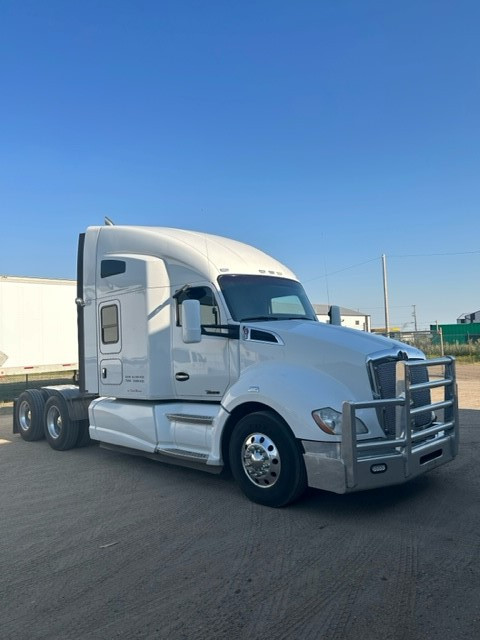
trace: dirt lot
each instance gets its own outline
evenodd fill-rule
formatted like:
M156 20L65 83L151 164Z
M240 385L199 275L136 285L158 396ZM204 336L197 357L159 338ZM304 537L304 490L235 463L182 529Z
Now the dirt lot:
M461 364L457 363L456 366L457 380L459 399L459 407L467 409L480 409L480 363L472 364Z
M343 496L311 490L300 503L279 511L249 503L230 480L105 451L98 447L61 452L52 451L45 442L27 443L10 433L11 415L0 415L0 462L2 470L0 536L0 600L2 607L0 638L18 640L149 638L188 639L266 639L358 640L435 640L446 637L464 640L480 637L480 612L478 595L480 530L478 461L480 412L461 410L462 442L457 460L403 486Z
M63 452L52 451L45 441L30 444L11 434L11 408L0 409L0 552L0 639L23 640L144 638L193 639L303 639L434 640L445 637L464 640L480 637L480 601L477 593L480 579L480 529L478 455L480 440L480 411L461 409L461 441L459 455L454 461L402 486L342 496L311 490L300 503L278 511L248 502L231 480L103 450L97 446ZM461 406L478 407L478 365L459 366Z

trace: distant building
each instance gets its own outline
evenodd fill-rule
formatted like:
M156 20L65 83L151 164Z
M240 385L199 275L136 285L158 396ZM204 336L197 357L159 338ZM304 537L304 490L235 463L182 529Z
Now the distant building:
M342 326L369 332L371 331L371 316L345 307L340 307L340 311ZM331 320L330 319L328 314L330 306L325 304L313 304L315 312L319 321L327 323Z
M396 333L400 334L402 333L402 329L400 327L396 326L389 326L388 333L386 329L386 327L380 327L372 328L371 331L373 333L386 336L387 334L391 337L392 337L391 333ZM396 338L394 339L400 339L400 337ZM412 332L408 332L406 333L410 333Z
M472 313L465 313L461 315L457 318L457 324L467 324L476 323L480 322L480 310Z
M430 325L430 329L434 337L434 343L438 344L439 340L438 333L440 328L442 334L444 343L449 344L461 344L480 343L480 322L469 322L453 324Z

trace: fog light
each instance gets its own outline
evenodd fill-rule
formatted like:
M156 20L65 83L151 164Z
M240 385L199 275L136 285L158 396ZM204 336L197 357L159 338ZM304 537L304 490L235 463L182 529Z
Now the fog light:
M373 474L384 473L387 469L387 465L383 463L381 464L375 464L370 467L370 469Z

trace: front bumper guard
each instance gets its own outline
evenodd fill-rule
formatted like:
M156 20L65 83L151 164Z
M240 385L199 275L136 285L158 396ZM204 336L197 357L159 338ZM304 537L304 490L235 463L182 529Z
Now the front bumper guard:
M398 361L397 366L397 398L373 400L362 402L343 402L342 436L338 457L319 452L315 442L303 442L305 463L309 486L339 493L344 493L403 483L451 460L457 455L459 438L458 405L457 399L454 358L448 356L430 360ZM382 440L358 440L355 428L356 412L363 409L380 409L389 406L396 406L396 437ZM427 382L411 384L410 369L420 366L435 367L443 366L443 376ZM443 400L426 405L413 407L412 394L417 390L444 388ZM414 424L415 416L426 411L443 412L442 420L437 420L425 429L415 429Z

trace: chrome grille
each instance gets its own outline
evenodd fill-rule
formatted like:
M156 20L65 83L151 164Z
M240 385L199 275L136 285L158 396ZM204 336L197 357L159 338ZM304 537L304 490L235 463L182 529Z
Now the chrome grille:
M374 390L377 398L382 399L390 399L396 397L396 365L400 358L389 358L371 362L372 364ZM378 409L378 418L387 436L395 436L395 407L390 406ZM429 381L428 370L427 366L420 366L409 369L410 381L411 384L417 384ZM418 413L413 419L412 426L414 430L421 430L431 425L432 421L432 411L426 411ZM431 401L430 389L423 389L412 393L413 408L429 405Z

